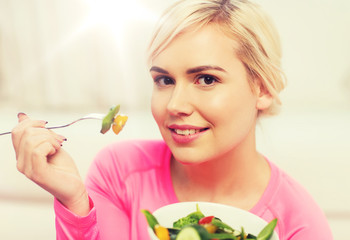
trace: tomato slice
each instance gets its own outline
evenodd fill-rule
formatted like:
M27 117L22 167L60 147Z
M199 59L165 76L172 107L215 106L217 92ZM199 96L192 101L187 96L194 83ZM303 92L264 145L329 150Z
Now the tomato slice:
M202 225L211 223L214 218L214 216L208 216L201 218L198 222L198 224Z

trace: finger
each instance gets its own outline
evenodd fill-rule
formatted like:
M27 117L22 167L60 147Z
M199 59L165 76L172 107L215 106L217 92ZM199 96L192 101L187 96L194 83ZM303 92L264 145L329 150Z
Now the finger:
M37 183L40 184L44 182L48 172L47 170L49 166L47 160L47 156L55 154L57 150L55 149L53 145L48 142L43 142L37 146L36 147L27 157L26 161L23 162L22 165L18 165L19 170L28 178Z
M47 129L57 140L58 141L62 143L63 141L67 141L67 138L64 136L56 133L50 129Z
M47 130L44 134L36 135L30 137L21 142L18 153L17 160L17 166L18 170L26 175L30 174L33 168L37 168L38 165L43 166L47 164L47 160L48 156L54 155L57 150L61 148L61 141L59 141L52 135Z
M62 145L63 140L61 136L54 133L46 129L38 128L32 128L32 129L25 131L27 132L23 135L22 139L17 147L16 152L16 158L19 163L18 164L21 168L29 161L32 154L32 153L37 146L45 142L49 142L54 148L54 149L58 150Z
M21 112L17 114L19 124L16 126L24 128L28 126L37 127L45 127L45 126L47 123L47 121L39 120L35 120L31 119L24 113ZM24 122L26 123L21 123Z
M29 131L29 133L32 128L45 128L45 126L47 122L46 121L38 120L33 120L26 116L20 116L19 120L20 122L12 131L12 141L15 151L17 152L19 144L24 134Z
M30 132L31 132L29 136L27 137L25 136L26 139L21 143L21 148L26 149L29 151L24 154L30 154L30 150L31 151L41 144L45 142L47 142L51 144L55 149L59 149L61 147L63 140L61 136L53 132L46 129L37 128L33 128Z
M18 119L19 124L16 126L23 127L31 126L34 127L45 127L45 126L47 123L47 121L41 120L35 120L30 118L26 115L21 114L19 118Z

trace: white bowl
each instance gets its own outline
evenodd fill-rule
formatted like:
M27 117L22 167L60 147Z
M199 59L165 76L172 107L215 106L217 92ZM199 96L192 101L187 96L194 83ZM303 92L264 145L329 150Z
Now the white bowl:
M243 227L246 233L250 233L256 236L267 224L267 222L259 217L247 211L234 207L221 204L205 202L182 202L178 203L167 205L158 209L152 213L157 219L160 225L166 227L173 227L173 222L195 211L196 211L196 205L198 204L200 211L206 216L214 216L219 218L233 228L239 230ZM148 230L152 240L159 240L156 236L150 227ZM275 231L270 240L279 240L278 236Z

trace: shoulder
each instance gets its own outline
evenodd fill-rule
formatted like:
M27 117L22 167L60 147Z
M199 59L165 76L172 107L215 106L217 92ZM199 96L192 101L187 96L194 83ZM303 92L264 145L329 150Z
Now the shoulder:
M291 208L294 208L294 210L305 210L314 211L318 212L321 211L319 207L311 195L304 186L303 186L296 180L284 171L277 167L272 165L272 168L276 168L276 177L271 179L271 181L275 181L274 183L270 183L275 186L277 191L274 193L276 194L272 199L275 201L279 201L286 205L286 211L290 211Z
M275 190L270 192L270 198L267 205L267 210L270 214L279 219L278 227L280 232L284 237L281 239L291 239L295 240L304 239L332 239L330 229L326 218L322 210L306 189L297 181L275 165L270 162L272 173L270 186Z

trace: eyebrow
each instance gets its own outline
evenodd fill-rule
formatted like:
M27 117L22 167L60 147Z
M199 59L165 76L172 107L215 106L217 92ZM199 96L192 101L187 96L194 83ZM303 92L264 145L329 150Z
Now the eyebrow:
M150 72L153 71L160 73L167 74L169 74L169 72L161 68L156 66L152 66L150 69Z
M188 69L186 72L186 74L191 74L200 72L210 70L215 70L223 72L227 72L224 69L218 66L206 65L202 66L200 66ZM150 69L150 71L153 71L165 74L169 74L169 72L161 68L156 66L152 66Z
M187 74L191 74L200 72L208 70L215 70L219 71L226 72L223 68L217 66L207 65L203 65L205 66L200 66L188 69L186 72Z

